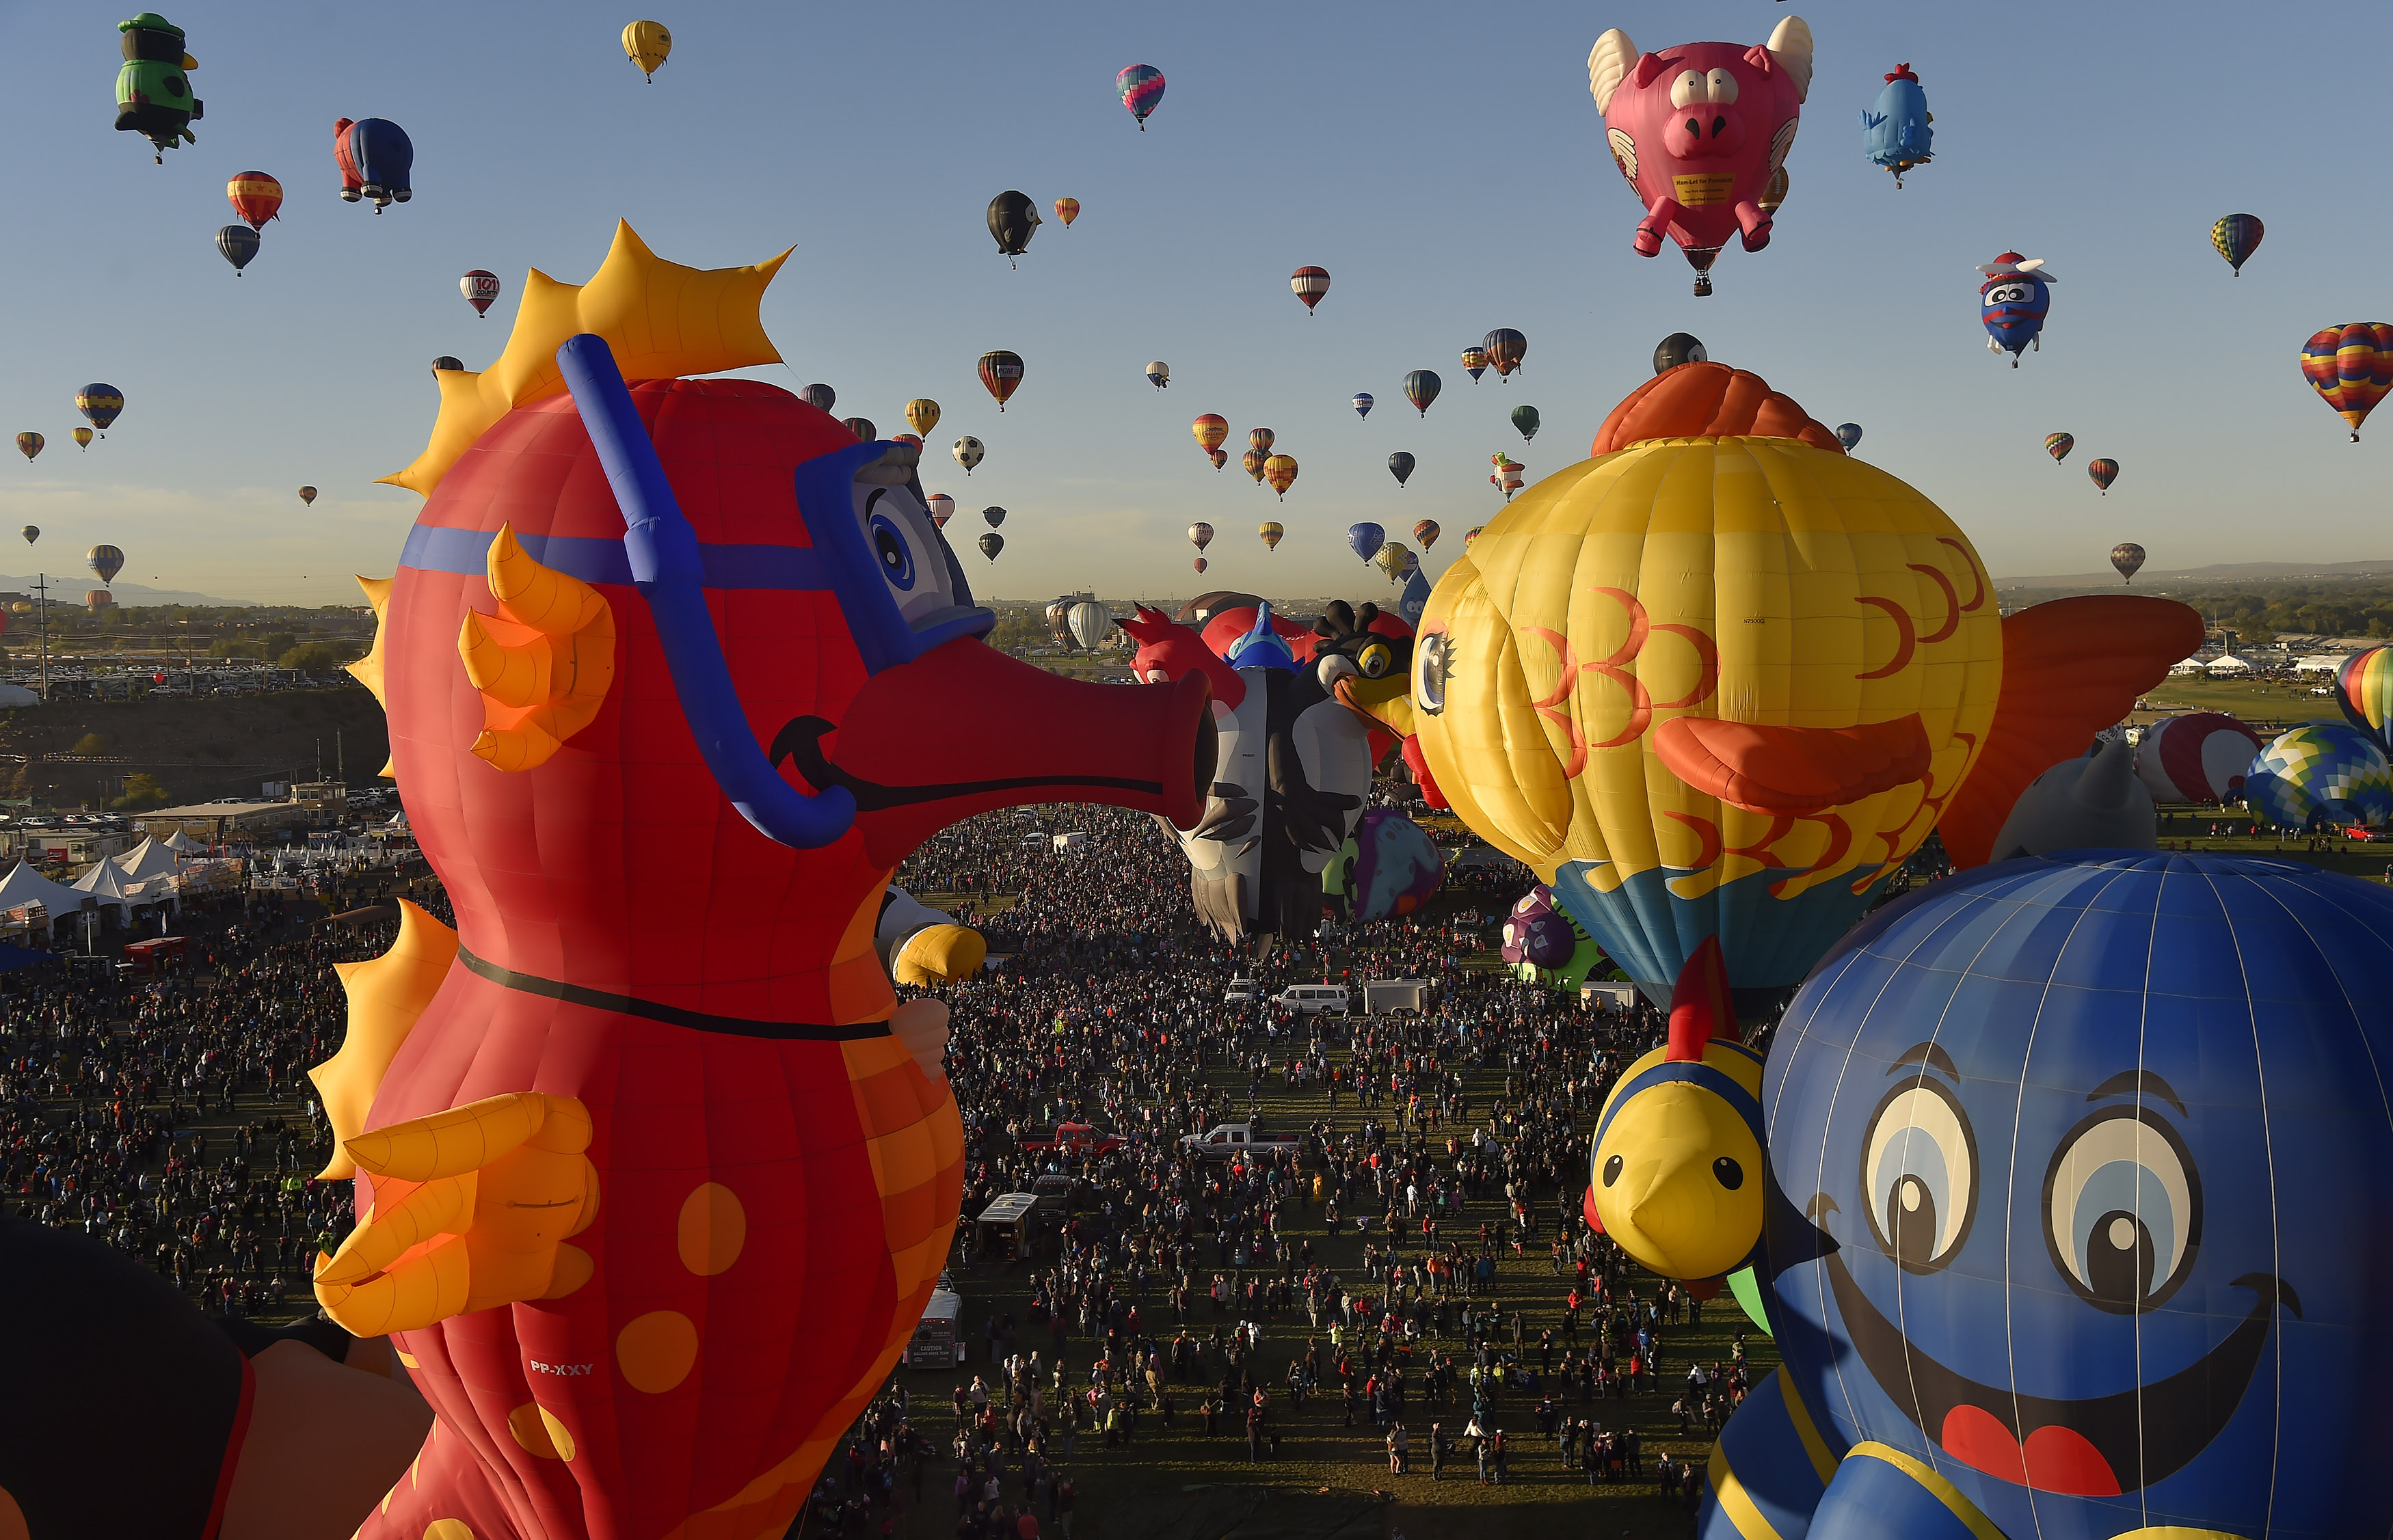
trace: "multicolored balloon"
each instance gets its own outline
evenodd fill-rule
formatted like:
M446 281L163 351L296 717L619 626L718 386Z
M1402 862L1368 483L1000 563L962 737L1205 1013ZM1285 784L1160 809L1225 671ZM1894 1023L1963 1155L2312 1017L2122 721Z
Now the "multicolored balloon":
M1196 417L1192 424L1192 432L1202 450L1210 452L1219 448L1228 437L1229 427L1226 418L1215 413L1207 413Z
M2216 712L2194 712L2163 719L2145 727L2136 749L2135 772L2157 803L2219 804L2242 790L2249 765L2262 746L2254 730L2230 715Z
M2124 581L2131 584L2132 578L2145 562L2147 554L2142 546L2132 542L2122 542L2112 548L2110 558L2112 566L2122 575Z
M1576 995L1589 979L1626 979L1595 940L1557 903L1550 889L1540 883L1513 906L1501 931L1501 957L1518 978L1569 995Z
M977 437L967 435L956 439L951 448L951 455L966 470L968 476L976 465L985 459L985 446Z
M284 195L280 181L264 172L245 171L235 174L228 182L228 197L237 215L251 225L253 230L261 232L265 222L276 218Z
M934 493L928 498L926 508L935 527L943 529L952 517L956 509L956 502L951 495L944 493Z
M124 565L124 555L121 549L110 544L94 545L87 553L86 558L88 566L104 585L110 583Z
M318 495L318 489L311 485L304 485L297 489L297 493L304 505L311 506Z
M2347 720L2393 754L2393 647L2376 646L2364 649L2347 659L2337 671L2334 688L2337 703Z
M2350 425L2350 441L2359 442L2359 430L2369 413L2393 385L2393 324L2362 322L2328 327L2314 334L2305 346L2302 363L2304 376L2328 405Z
M1169 364L1161 360L1154 360L1145 365L1144 375L1157 389L1169 387L1170 372Z
M2337 723L2308 723L2281 735L2261 750L2245 772L2244 799L2253 811L2282 829L2306 829L2320 824L2377 826L2393 821L2393 773L2384 749L2363 731Z
M1917 78L1906 61L1883 78L1886 83L1873 108L1861 114L1865 156L1872 163L1893 173L1899 191L1905 172L1932 159L1932 118Z
M2222 258L2230 262L2235 277L2240 277L2240 269L2260 244L2265 233L2264 226L2257 217L2247 214L2233 214L2218 219L2212 228L2210 234L2213 245Z
M115 387L102 382L85 385L75 395L74 403L78 411L104 437L106 432L124 408L124 396Z
M1384 528L1377 523L1362 522L1350 526L1348 532L1349 546L1362 561L1370 562L1386 541Z
M41 452L46 441L39 432L20 432L15 437L16 446L30 463Z
M1135 118L1142 132L1146 119L1159 102L1165 91L1166 83L1162 72L1150 65L1141 63L1127 67L1118 72L1116 80L1117 92L1123 105Z
M1269 457L1263 450L1250 448L1241 458L1242 467L1258 485L1262 483L1265 473L1264 467Z
M2106 458L2099 458L2088 463L2087 471L2090 479L2107 495L2107 489L2115 479L2120 471L2117 461Z
M1315 266L1304 266L1295 270L1290 279L1291 288L1311 314L1330 287L1330 276L1325 269Z
M1541 417L1536 408L1524 404L1514 408L1510 414L1510 422L1521 434L1525 441L1533 441L1541 424Z
M1484 526L1472 528L1465 532L1466 553L1484 530Z
M1416 522L1412 531L1415 538L1425 550L1433 546L1442 532L1441 527L1437 521L1431 519L1423 519Z
M981 356L977 364L977 373L985 387L998 402L1001 414L1006 403L1018 388L1024 376L1025 365L1020 355L1008 350L992 350Z
M2045 441L2045 449L2057 464L2065 460L2074 444L2073 435L2064 432L2049 434Z
M1847 423L1838 426L1835 431L1838 440L1849 452L1856 448L1863 436L1863 431L1860 424Z
M1442 390L1442 381L1434 372L1427 370L1415 370L1406 375L1403 387L1406 396L1424 418L1429 405L1432 403Z
M86 450L94 437L94 430L87 425L79 425L72 430L72 436L80 450Z
M1214 530L1210 523L1200 521L1190 524L1187 530L1187 538L1200 552L1210 545L1214 537Z
M1410 552L1402 542L1384 542L1371 558L1373 564L1393 581L1400 579L1406 569Z
M1368 392L1358 392L1353 397L1352 405L1359 416L1366 419L1375 403L1375 398Z
M1460 357L1461 365L1470 375L1472 382L1476 385L1490 363L1485 348L1475 345L1462 350Z
M1982 323L1988 334L1988 350L2010 354L2012 366L2017 369L2020 354L2033 348L2040 351L2040 335L2050 306L2048 285L2056 281L2040 258L2026 258L2017 252L2006 251L1977 269L1986 277L1981 288Z
M1411 453L1405 451L1393 451L1388 458L1388 465L1392 475L1398 480L1401 489L1406 483L1416 467L1416 459Z
M1293 457L1284 453L1275 453L1266 459L1263 469L1263 477L1281 499L1297 478L1299 472L1298 463Z
M1324 899L1343 918L1359 920L1384 920L1415 912L1435 891L1443 879L1443 856L1428 833L1403 814L1388 807L1366 811L1354 829L1322 873Z
M1227 463L1228 453L1225 450L1218 447L1205 450L1206 454L1218 473Z
M842 419L842 425L860 442L872 442L878 439L877 425L870 420L857 415Z
M1249 431L1249 439L1251 448L1268 454L1272 450L1275 442L1275 433L1270 427L1257 427Z
M1258 528L1258 534L1268 550L1275 549L1285 536L1285 527L1277 522L1263 522Z
M1498 328L1487 333L1482 344L1489 363L1505 379L1521 365L1525 357L1526 342L1524 334L1515 329Z
M1080 212L1081 204L1076 198L1065 197L1056 200L1053 205L1053 211L1060 222L1066 228L1070 227Z

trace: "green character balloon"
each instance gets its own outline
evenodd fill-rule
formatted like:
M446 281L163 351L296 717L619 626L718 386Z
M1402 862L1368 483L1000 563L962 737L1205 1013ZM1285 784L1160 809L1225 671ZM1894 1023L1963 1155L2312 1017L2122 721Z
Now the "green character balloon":
M119 24L124 59L116 85L116 130L137 132L149 138L158 152L152 157L163 164L163 150L184 141L196 142L186 124L203 116L203 104L192 95L188 74L198 62L184 51L185 33L155 13L145 12Z

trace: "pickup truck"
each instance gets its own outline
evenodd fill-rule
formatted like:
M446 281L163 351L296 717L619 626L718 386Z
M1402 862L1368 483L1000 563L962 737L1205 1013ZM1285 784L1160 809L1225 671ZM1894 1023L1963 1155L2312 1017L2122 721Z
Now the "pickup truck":
M1036 1126L1025 1129L1015 1142L1024 1150L1055 1150L1084 1157L1096 1157L1122 1149L1126 1142L1119 1135L1078 1123L1063 1123L1053 1127Z
M1184 1150L1202 1158L1226 1160L1242 1155L1296 1153L1301 1148L1297 1138L1269 1133L1252 1123L1222 1124L1204 1135L1184 1135L1181 1142Z

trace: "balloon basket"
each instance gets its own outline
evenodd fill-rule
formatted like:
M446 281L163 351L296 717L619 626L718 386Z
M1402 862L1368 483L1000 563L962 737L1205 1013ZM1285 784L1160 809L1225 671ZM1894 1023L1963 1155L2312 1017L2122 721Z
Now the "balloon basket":
M1713 293L1713 287L1707 273L1698 273L1693 286L1693 294L1696 297L1710 297Z

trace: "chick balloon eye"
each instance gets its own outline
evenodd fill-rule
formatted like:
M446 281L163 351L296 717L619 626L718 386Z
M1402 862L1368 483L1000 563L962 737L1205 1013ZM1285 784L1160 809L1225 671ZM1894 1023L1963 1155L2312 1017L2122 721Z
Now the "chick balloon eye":
M1975 1140L1964 1113L1947 1091L1935 1082L1917 1078L1890 1093L1872 1118L1864 1143L1862 1176L1871 1228L1881 1250L1909 1272L1929 1272L1946 1264L1965 1239L1977 1198Z
M1414 697L1421 710L1432 716L1442 713L1445 704L1448 662L1448 641L1445 633L1431 633L1421 639L1417 654Z
M2062 1141L2046 1179L2044 1208L2046 1241L2059 1271L2082 1298L2105 1310L2127 1314L2159 1305L2184 1280L2198 1245L2201 1218L2199 1178L2177 1135L2153 1113L2124 1106L2086 1120Z
M1357 662L1361 672L1367 678L1378 679L1386 674L1393 661L1393 651L1385 644L1374 643L1366 646L1357 656Z
M1682 109L1705 98L1706 78L1700 72L1689 71L1682 73L1673 84L1670 95L1670 100L1674 108Z
M892 585L901 591L910 591L914 582L914 565L910 548L902 532L887 516L876 514L868 521L875 554L884 574Z
M1707 76L1706 95L1708 100L1716 104L1733 104L1738 98L1739 87L1734 75L1725 69L1713 69Z

